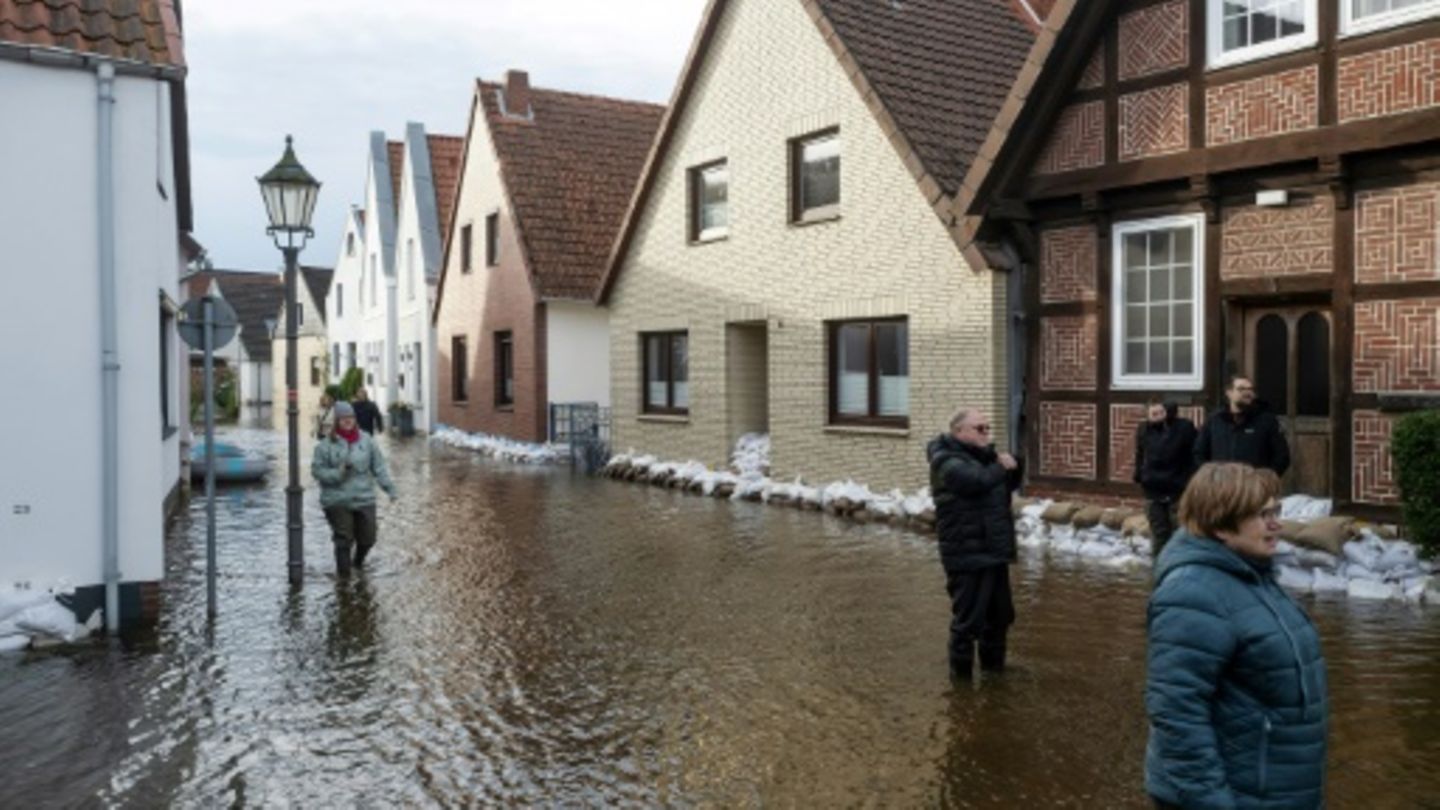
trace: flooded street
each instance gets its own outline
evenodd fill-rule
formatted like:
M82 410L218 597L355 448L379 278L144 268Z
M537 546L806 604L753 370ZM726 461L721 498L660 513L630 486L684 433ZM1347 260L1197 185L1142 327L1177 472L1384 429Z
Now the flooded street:
M402 501L380 507L382 536L366 573L338 584L315 488L307 476L307 582L296 596L286 587L282 436L236 431L227 438L277 456L267 487L221 490L219 617L211 636L204 621L204 508L198 498L171 531L164 619L152 637L75 652L0 657L0 807L79 806L637 804L756 806L1140 807L1143 747L1144 608L1148 576L1025 555L1015 571L1014 671L975 690L952 691L946 677L947 604L932 539L880 526L856 526L812 513L709 499L573 475L566 469L518 467L417 440L387 445ZM1329 795L1333 807L1440 807L1440 610L1310 599L1330 665L1333 707Z

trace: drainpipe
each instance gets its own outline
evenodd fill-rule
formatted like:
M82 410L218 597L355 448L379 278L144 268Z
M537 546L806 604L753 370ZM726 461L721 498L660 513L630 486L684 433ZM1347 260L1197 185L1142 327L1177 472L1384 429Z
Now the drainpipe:
M102 565L105 593L105 616L108 633L117 634L119 627L119 544L118 393L119 371L116 286L114 176L113 146L114 142L115 68L110 62L101 62L96 67L98 97L97 168L102 384L101 407L102 435Z
M399 396L397 379L398 351L398 279L399 271L397 267L396 273L385 278L387 302L386 323L385 371L384 380L386 395L385 409L398 400Z

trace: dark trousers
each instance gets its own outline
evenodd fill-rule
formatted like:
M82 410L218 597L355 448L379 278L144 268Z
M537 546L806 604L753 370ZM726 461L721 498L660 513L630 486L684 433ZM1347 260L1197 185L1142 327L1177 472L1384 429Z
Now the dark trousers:
M365 558L376 542L377 526L375 505L371 505L357 509L337 506L328 507L324 511L331 528L338 575L349 575L352 563L352 546L354 550L353 561L354 565L363 565Z
M1176 514L1177 500L1173 497L1168 497L1160 498L1151 497L1147 499L1146 516L1152 533L1152 553L1157 558L1164 546L1169 540L1177 528L1177 518Z
M969 677L973 671L973 660L978 642L982 670L998 671L1004 669L1007 631L1015 619L1008 564L966 570L951 562L941 559L945 566L948 592L952 609L949 645L949 659L952 676Z

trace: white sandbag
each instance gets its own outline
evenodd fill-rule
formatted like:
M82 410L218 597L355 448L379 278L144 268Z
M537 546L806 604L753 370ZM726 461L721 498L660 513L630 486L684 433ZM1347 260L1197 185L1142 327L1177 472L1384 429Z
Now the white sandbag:
M1123 552L1101 560L1102 564L1112 568L1123 570L1138 570L1146 567L1150 564L1147 559L1138 555L1127 552Z
M89 634L89 629L77 621L74 613L52 598L44 603L30 607L19 615L14 622L20 629L32 635L48 636L68 643L73 642Z
M1331 516L1332 501L1330 499L1316 498L1303 495L1292 495L1282 499L1280 519L1302 521Z
M1022 507L1021 512L1022 516L1032 518L1039 520L1043 514L1054 502L1052 499L1043 499Z
M24 634L18 634L16 635L0 635L0 653L16 652L24 650L30 646L31 640L29 636Z
M1294 555L1297 566L1315 569L1335 570L1341 560L1330 553L1318 549L1298 548Z
M1314 589L1315 575L1310 569L1282 565L1277 567L1275 579L1280 586L1287 589L1303 592L1309 592Z
M1385 550L1383 542L1375 538L1367 537L1361 539L1348 542L1344 545L1343 550L1346 558L1350 562L1368 569L1375 570Z
M1316 593L1347 593L1349 584L1346 578L1321 568L1314 568L1312 572L1312 590Z
M1387 600L1399 598L1401 594L1398 586L1378 581L1358 578L1352 578L1349 582L1347 590L1348 596L1353 599L1380 600Z
M1404 601L1410 604L1419 604L1425 601L1426 592L1430 589L1432 582L1430 577L1424 576L1405 580L1401 585Z
M1125 551L1121 546L1103 539L1088 539L1081 542L1077 552L1080 556L1090 558L1110 558L1121 554Z
M1288 541L1282 539L1277 541L1276 547L1274 553L1275 557L1294 555L1297 551L1297 547Z
M33 589L22 589L8 585L0 587L0 621L8 620L29 608L44 603L52 598L51 593L45 590Z
M1384 544L1384 549L1376 564L1372 566L1376 571L1387 572L1393 569L1417 567L1419 562L1419 556L1416 548L1412 544L1402 541L1392 541Z
M1359 579L1376 582L1380 582L1384 581L1384 577L1381 573L1352 562L1347 564L1343 573L1346 579L1354 580Z

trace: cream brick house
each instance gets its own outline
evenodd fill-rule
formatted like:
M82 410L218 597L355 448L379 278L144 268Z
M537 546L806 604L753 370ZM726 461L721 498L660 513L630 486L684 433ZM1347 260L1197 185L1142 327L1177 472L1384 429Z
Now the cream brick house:
M926 479L923 447L961 403L992 413L999 443L1008 443L1011 374L1006 361L1008 278L966 258L958 246L949 204L1033 40L1032 23L1000 0L929 0L897 4L851 0L713 0L706 13L612 257L601 301L610 307L614 446L723 467L736 437L755 430L771 434L773 475L819 481L852 478L878 488L918 488Z

